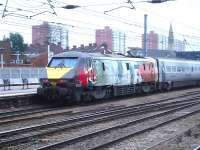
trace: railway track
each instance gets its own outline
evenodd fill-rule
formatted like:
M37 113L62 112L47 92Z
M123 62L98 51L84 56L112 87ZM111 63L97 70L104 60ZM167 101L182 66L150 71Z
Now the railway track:
M3 97L0 97L0 109L3 109L13 107L27 106L33 104L37 101L36 94L27 94L25 95L15 95Z
M71 107L55 107L49 106L43 107L45 106L39 106L41 107L36 107L28 109L24 109L15 111L11 111L2 113L0 113L0 125L2 125L14 123L22 121L26 121L36 119L42 119L42 118L50 116L63 115L71 114L73 112L71 111L61 111L69 108ZM183 98L189 96L191 96L195 94L199 94L199 91L191 91L193 92L188 92L184 94L180 95L182 96L177 96L169 98L162 99L154 102L145 103L136 105L136 107L140 107L149 104L153 104L161 102L164 102L172 100L179 98ZM58 111L60 112L50 113L54 111ZM122 106L117 107L116 106L114 107L119 108ZM92 111L87 111L90 112ZM49 114L44 114L47 113ZM86 113L85 111L84 113Z
M21 109L12 111L8 111L6 112L0 113L0 120L5 119L17 117L21 117L23 115L27 115L35 113L41 113L39 112L50 110L50 107L46 106L48 107L42 106L36 106L34 107Z
M46 117L60 115L65 115L73 113L71 112L73 111L64 110L66 111L61 111L59 110L63 108L61 108L42 107L41 108L24 110L21 110L14 112L3 114L1 115L0 113L0 125L2 125L14 123L22 121L26 121L36 119L41 119ZM58 111L60 112L55 112Z
M200 101L196 102L198 103L191 104L173 109L168 110L164 112L146 117L143 118L118 125L114 126L101 130L96 131L85 135L80 136L70 139L59 142L42 147L41 147L36 150L62 149L62 148L66 149L65 145L67 147L71 146L75 148L73 149L79 149L73 145L79 143L78 147L81 149L81 145L83 146L87 145L87 150L94 150L106 148L114 144L133 136L144 133L145 132L150 131L157 128L172 122L175 121L179 120L194 114L200 112L200 111L199 107L192 111L180 116L169 119L165 121L157 121L158 118L162 117L175 112L195 105L200 104ZM156 123L147 127L142 127L138 129L138 128L134 130L133 126L142 122L149 121L147 120L151 120L150 122L156 121L159 123ZM107 138L105 138L106 137L113 133L112 133L113 131L116 136L113 135L111 139ZM99 138L100 143L94 141L98 141ZM133 130L130 130L130 126L131 128ZM119 134L119 132L120 133L120 137Z
M99 111L95 113L87 114L76 117L69 118L65 120L59 121L53 123L49 123L35 126L27 127L19 129L9 131L1 132L0 135L0 145L3 146L14 144L16 144L23 141L24 142L30 140L28 139L38 138L38 137L56 133L56 132L60 132L69 129L67 130L72 129L90 124L90 125L93 124L101 122L108 121L115 119L117 119L134 115L143 114L155 111L161 111L170 109L171 110L166 112L170 113L168 112L173 112L193 106L200 103L200 101L195 100L200 98L200 96L195 96L188 99L171 102L161 101L150 103L127 107L104 111ZM145 120L143 117L143 121Z

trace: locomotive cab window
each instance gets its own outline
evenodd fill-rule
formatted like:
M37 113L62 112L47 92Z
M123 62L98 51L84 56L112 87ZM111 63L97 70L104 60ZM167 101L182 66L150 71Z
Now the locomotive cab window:
M61 67L74 68L78 61L78 58L76 57L68 57L70 58L66 57L66 58L59 57L55 58L57 57L54 58L53 57L48 65L48 67Z

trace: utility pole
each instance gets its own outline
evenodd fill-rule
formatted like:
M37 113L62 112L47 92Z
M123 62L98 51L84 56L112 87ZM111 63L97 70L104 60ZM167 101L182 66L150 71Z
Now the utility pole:
M3 70L3 65L4 61L3 58L3 54L1 54L1 67Z
M51 51L51 45L50 47L51 43L51 36L48 36L48 43L47 47L48 53L48 64L51 59L53 55L53 51Z
M145 57L147 57L147 14L145 14L144 17L144 45L143 48L144 46Z
M50 45L48 41L48 64L49 62L51 57L50 56Z

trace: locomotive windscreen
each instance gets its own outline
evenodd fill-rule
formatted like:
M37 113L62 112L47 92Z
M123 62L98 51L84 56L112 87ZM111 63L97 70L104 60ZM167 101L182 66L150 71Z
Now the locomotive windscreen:
M78 58L76 57L64 57L66 58L58 57L57 58L55 57L53 58L52 58L48 66L49 67L63 67L70 68L74 68L78 61Z

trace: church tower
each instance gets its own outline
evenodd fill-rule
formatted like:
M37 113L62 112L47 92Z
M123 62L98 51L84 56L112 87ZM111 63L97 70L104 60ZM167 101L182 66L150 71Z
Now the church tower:
M174 50L174 37L173 33L172 24L170 24L170 26L168 38L168 50Z

